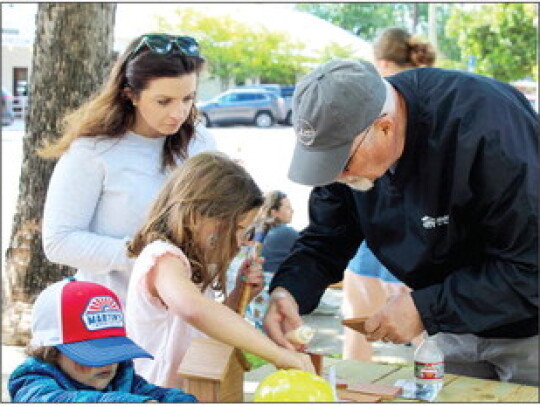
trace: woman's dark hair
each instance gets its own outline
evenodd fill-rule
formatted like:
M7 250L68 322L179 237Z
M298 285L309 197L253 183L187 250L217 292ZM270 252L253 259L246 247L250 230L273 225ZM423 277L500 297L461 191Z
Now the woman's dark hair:
M286 194L278 190L274 190L265 194L264 202L259 211L258 215L249 231L248 231L247 235L250 239L263 238L271 228L279 225L283 223L272 215L272 210L279 210L282 204L283 199L287 198Z
M132 41L125 51L114 64L108 79L98 94L94 96L79 108L65 116L63 120L63 136L55 142L45 145L37 152L42 158L56 158L69 148L71 142L80 137L94 137L100 135L114 138L123 135L134 124L135 114L135 109L131 101L126 95L126 89L130 89L134 96L138 96L148 85L152 79L167 77L176 77L193 73L199 75L204 65L204 58L200 56L187 56L175 49L167 54L159 54L145 47L135 57L131 57L133 50L141 41L142 35ZM197 111L194 103L190 114L177 132L166 137L163 154L163 166L175 167L175 156L187 158L187 145L194 135Z
M393 27L384 30L375 40L373 45L374 51L374 55L377 60L386 60L391 61L400 66L420 67L425 66L431 66L435 63L436 57L436 53L434 47L428 42L423 42L414 37L402 28Z

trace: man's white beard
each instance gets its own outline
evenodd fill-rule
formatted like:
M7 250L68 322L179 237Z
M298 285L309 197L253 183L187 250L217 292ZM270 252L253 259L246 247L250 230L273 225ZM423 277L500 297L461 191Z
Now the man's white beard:
M355 190L364 192L369 190L375 185L372 181L366 178L358 176L350 175L339 178L339 182L343 183Z

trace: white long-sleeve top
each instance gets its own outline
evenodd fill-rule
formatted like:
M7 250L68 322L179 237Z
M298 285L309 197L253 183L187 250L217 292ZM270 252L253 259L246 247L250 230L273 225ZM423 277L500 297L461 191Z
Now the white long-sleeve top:
M133 260L127 257L126 244L142 225L150 205L157 196L170 171L162 171L162 153L165 137L149 138L128 132L119 138L97 137L76 139L61 157L55 167L48 188L43 217L43 242L45 254L50 261L77 268L77 280L98 282L113 290L124 304ZM216 144L212 135L203 126L197 126L197 133L188 146L188 157L203 151L216 150Z

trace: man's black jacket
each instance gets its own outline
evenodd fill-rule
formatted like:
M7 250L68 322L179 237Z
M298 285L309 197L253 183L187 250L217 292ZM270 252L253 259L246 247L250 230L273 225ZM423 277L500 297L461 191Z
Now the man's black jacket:
M313 189L309 200L310 221L271 283L270 291L279 286L287 288L299 303L301 313L312 312L327 286L342 279L345 267L363 239L388 270L413 289L412 296L428 334L439 332L472 333L485 337L527 337L538 333L538 147L539 127L538 116L523 95L510 86L485 77L462 72L423 68L403 72L387 79L405 99L407 107L406 146L393 175L389 173L376 181L373 189L367 192L357 192L342 184L336 183Z

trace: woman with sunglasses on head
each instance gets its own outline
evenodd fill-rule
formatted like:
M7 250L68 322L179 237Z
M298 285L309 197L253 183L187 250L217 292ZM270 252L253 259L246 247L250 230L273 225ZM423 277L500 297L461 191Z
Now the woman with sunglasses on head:
M192 37L177 37L164 34L147 34L136 38L116 62L107 81L98 93L78 109L65 117L63 136L54 143L46 145L37 153L46 158L60 158L52 174L46 198L43 221L43 243L46 256L51 261L77 268L76 279L100 283L115 291L124 303L133 261L127 257L126 245L141 224L148 208L171 171L189 157L203 151L216 149L215 141L205 128L196 124L197 113L195 103L198 79L204 64L197 42Z

